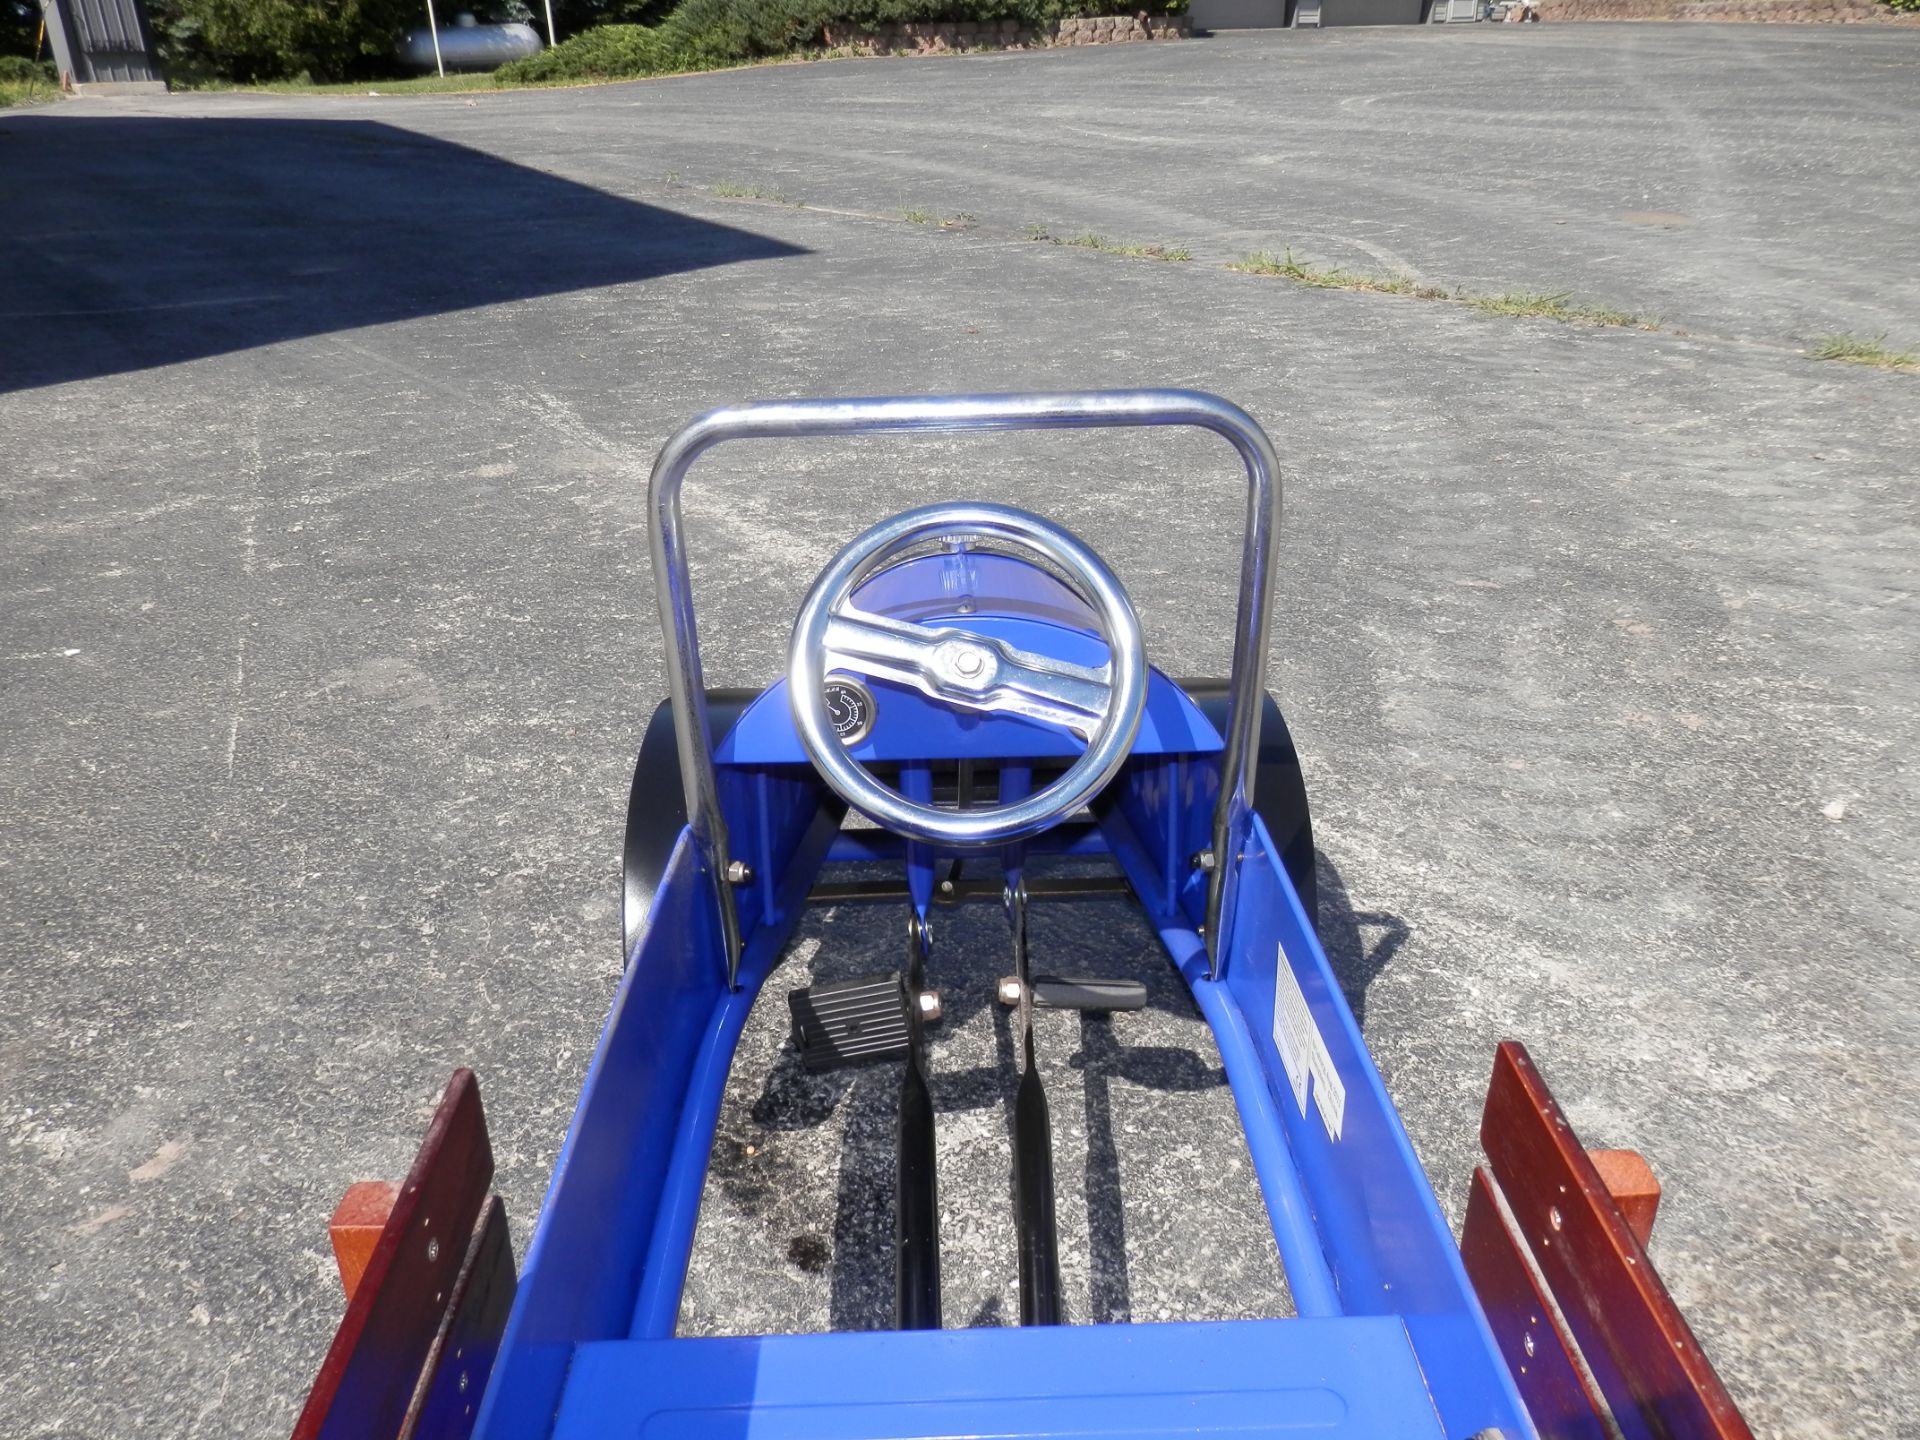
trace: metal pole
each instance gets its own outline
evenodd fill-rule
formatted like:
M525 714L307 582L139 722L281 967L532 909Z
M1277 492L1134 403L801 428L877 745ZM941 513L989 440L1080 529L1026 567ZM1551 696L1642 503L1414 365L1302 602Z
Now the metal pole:
M557 40L553 15L552 0L545 0L545 11L549 49L557 44Z
M438 74L440 78L445 78L444 64L442 58L435 15L432 0L426 0L426 6Z

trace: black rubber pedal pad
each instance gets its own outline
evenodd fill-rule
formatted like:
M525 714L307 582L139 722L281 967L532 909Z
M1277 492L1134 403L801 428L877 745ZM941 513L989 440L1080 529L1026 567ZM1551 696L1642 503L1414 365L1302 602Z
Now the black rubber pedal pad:
M808 1072L818 1072L879 1061L903 1059L907 1055L911 1036L906 985L898 972L822 983L788 992L794 1042Z

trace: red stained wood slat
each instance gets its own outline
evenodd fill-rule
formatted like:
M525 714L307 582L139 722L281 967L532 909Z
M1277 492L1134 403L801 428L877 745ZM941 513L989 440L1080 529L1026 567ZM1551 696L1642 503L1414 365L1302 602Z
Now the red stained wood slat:
M399 1434L431 1347L440 1330L495 1169L477 1083L471 1070L455 1070L331 1345L293 1433L294 1440L391 1440Z
M453 1291L452 1302L423 1370L401 1431L400 1440L468 1440L476 1420L479 1403L495 1360L516 1289L516 1276L504 1203L496 1196L489 1198Z
M1473 1174L1461 1245L1463 1260L1501 1351L1542 1440L1608 1440L1609 1432L1600 1417L1600 1403L1570 1352L1570 1346L1526 1258L1523 1245L1501 1213L1487 1171L1477 1168Z
M1480 1135L1492 1172L1587 1364L1626 1440L1752 1440L1752 1435L1599 1175L1521 1044L1507 1040L1498 1049Z

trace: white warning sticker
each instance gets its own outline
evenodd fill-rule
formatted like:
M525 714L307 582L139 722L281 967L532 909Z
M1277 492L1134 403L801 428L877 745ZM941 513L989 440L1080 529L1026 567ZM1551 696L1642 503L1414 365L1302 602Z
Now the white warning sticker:
M1341 1139L1345 1106L1345 1088L1283 949L1278 949L1273 1028L1273 1036L1297 1104L1303 1117L1306 1113L1310 1081L1314 1104L1331 1139Z
M1312 1062L1314 1024L1302 992L1282 950L1278 958L1273 1035L1297 1105L1302 1115L1306 1114L1309 1078Z

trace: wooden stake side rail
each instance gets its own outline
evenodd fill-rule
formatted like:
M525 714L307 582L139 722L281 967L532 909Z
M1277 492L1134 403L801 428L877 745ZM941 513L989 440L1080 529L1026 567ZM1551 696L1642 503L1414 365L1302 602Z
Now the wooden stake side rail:
M1609 1418L1624 1440L1752 1440L1752 1435L1644 1250L1660 1191L1648 1168L1631 1152L1585 1152L1522 1045L1508 1040L1498 1048L1480 1135L1492 1171L1475 1171L1462 1243L1463 1258L1498 1342L1544 1440L1604 1440Z
M458 1440L469 1434L515 1291L515 1273L504 1209L488 1191L495 1168L476 1079L464 1068L454 1072L405 1181L397 1188L367 1182L351 1187L330 1227L349 1303L293 1432L294 1440ZM378 1236L368 1253L367 1236L377 1222ZM380 1210L390 1196L391 1206L380 1224Z
M1542 1440L1611 1440L1602 1415L1604 1404L1587 1380L1552 1303L1500 1211L1493 1180L1483 1168L1475 1168L1461 1244L1464 1263L1485 1311L1499 1351L1507 1362Z

